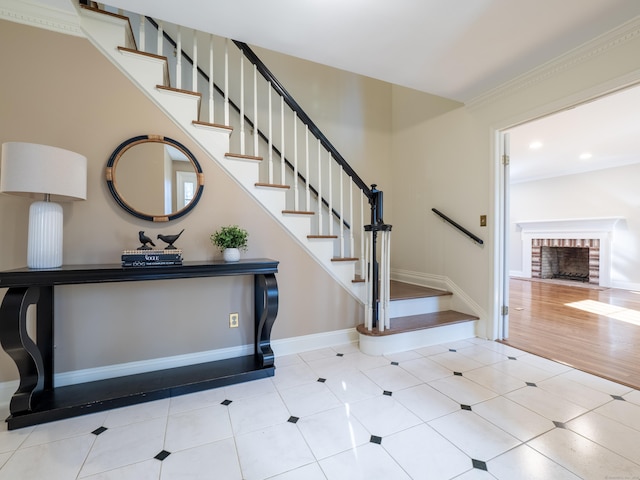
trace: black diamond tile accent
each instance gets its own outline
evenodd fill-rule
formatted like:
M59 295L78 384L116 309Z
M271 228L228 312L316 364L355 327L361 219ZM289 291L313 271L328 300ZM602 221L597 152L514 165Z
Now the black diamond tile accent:
M506 358L510 359L508 360L517 360L517 358L515 357L510 356Z
M168 456L172 453L165 450L163 450L159 452L154 458L160 461L162 461L168 457Z
M472 407L468 405L462 404L461 405L461 409L463 410L472 411Z
M318 378L317 382L322 383L326 382L326 379L324 378Z
M558 428L566 429L566 425L562 422L553 421L553 423L557 429Z
M473 468L485 471L488 471L486 463L483 461L472 459L472 462Z
M233 402L230 400L226 399L220 404L227 406L231 404Z
M386 389L383 393L383 395L390 396L392 396L392 392L390 391L386 391Z
M380 444L381 444L382 441L382 437L374 435L371 435L370 440L371 443Z
M399 364L398 362L394 361L393 362L392 360L391 365L398 366Z
M537 387L537 385L535 383L531 382L526 382L526 385L532 387Z
M452 373L456 376L463 376L462 372L454 372Z
M336 356L341 357L345 355L342 353L337 353Z
M106 431L107 431L107 428L103 426L100 427L93 431L91 433L97 436Z
M449 349L449 352L457 352L457 350L455 349Z
M290 416L288 420L288 422L296 424L299 419L299 417L291 416Z
M611 397L615 400L627 401L622 397L617 395L616 395L611 395Z

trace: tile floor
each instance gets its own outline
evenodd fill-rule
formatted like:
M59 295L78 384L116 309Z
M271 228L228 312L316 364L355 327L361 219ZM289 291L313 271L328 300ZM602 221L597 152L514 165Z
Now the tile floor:
M278 358L275 377L13 431L0 430L0 479L115 479L119 480L172 479L374 480L429 479L485 480L555 479L640 480L640 392L494 342L471 339L382 357L363 356L354 345L319 350Z

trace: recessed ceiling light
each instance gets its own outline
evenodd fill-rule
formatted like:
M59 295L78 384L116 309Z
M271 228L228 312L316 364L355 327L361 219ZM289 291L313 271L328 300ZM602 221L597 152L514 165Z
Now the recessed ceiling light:
M588 152L585 152L581 154L580 153L579 158L582 160L586 160L591 158L592 156L592 154Z
M535 142L530 143L529 148L533 150L541 148L543 146L542 142L538 141L533 141Z

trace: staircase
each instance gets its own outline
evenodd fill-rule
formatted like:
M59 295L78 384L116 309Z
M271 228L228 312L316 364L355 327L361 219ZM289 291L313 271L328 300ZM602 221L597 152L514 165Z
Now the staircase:
M377 204L379 190L367 187L303 111L246 45L135 15L124 15L82 5L79 9L82 29L93 44L125 74L283 227L337 281L364 305L370 304L371 279L365 274L371 261L366 255L370 252L364 220L379 218L381 226L381 205ZM475 336L476 317L449 310L451 293L391 281L391 297L388 312L393 321L384 331L359 326L361 351L375 355ZM176 52L175 57L162 55L164 51Z

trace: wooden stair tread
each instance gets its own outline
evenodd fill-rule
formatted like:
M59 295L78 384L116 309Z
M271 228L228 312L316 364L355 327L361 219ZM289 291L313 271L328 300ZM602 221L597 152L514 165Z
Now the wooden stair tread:
M307 238L310 239L336 239L339 237L336 235L307 235Z
M174 92L184 94L196 96L196 97L201 98L202 94L199 92L195 92L188 90L175 88L173 87L161 85L156 85L156 88L162 90Z
M262 157L235 153L227 152L229 153L225 153L225 157L233 158L238 159L251 160L262 161L263 159Z
M287 210L283 210L282 213L285 214L305 215L314 215L315 213L316 212L309 211L305 211Z
M357 331L363 335L372 336L384 336L425 329L478 320L478 317L468 314L451 310L442 311L403 317L391 318L391 328L387 329L380 333L376 327L373 331L368 331L363 324L357 325Z
M352 257L335 257L330 260L333 262L345 262L358 261L359 259L360 258Z
M280 189L290 189L290 186L288 185L277 184L263 183L257 182L259 183L255 183L255 187L260 187L275 188Z
M452 295L451 292L407 283L393 280L390 280L390 300L397 300L427 298L437 296L441 296Z
M232 131L233 127L228 126L220 124L206 122L202 121L194 120L193 119L192 124L198 126L213 127L215 128L224 129Z
M166 62L168 61L166 56L160 55L155 54L146 52L125 47L119 46L117 51L124 52L134 54L151 58Z

